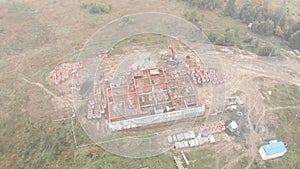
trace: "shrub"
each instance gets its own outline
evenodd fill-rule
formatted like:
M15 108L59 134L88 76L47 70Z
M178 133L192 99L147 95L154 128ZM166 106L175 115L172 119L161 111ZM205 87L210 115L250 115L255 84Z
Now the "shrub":
M196 10L193 10L189 12L186 12L184 15L186 19L194 24L199 28L201 29L201 17Z
M256 53L260 56L279 56L279 54L275 48L270 46L263 46L265 47L261 47L258 49L258 53Z
M101 13L99 14L105 13L109 13L111 9L111 6L106 4L101 3L101 4L96 3L92 3L90 6L89 12L92 14L96 14Z
M296 49L300 50L300 30L299 30L293 34L292 35L289 39L289 47L293 48L291 49Z
M217 34L213 33L210 33L208 36L209 41L213 43L216 42L217 38L218 38Z
M274 22L271 20L266 20L268 21L263 21L259 23L260 22L255 22L253 25L252 30L257 33L263 35L268 36L273 34L275 25L274 26Z
M254 21L257 16L257 12L255 7L249 2L245 3L240 11L239 16L240 20L244 23L249 23Z
M218 35L211 33L209 34L208 38L212 43L213 41L216 45L229 46L234 46L237 38L238 38L237 32L235 30L228 28L227 28L223 34Z
M215 42L216 45L219 45L226 46L225 38L223 34L222 34L218 36Z
M248 43L251 44L253 40L253 37L250 37L243 40L244 43Z
M81 6L81 8L86 9L88 8L88 5L84 3L82 3Z
M224 11L224 15L226 16L235 17L236 15L236 9L235 0L228 0L225 6Z

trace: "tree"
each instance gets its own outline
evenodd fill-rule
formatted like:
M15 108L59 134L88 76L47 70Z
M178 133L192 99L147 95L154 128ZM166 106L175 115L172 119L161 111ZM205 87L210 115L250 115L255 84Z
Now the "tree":
M244 23L249 23L254 21L257 16L257 12L255 8L250 2L248 2L244 4L240 11L239 16L240 20Z
M211 33L208 35L208 39L211 40L209 41L213 43L216 42L217 38L218 38L217 34L213 33Z
M218 45L226 46L225 40L225 36L222 34L218 36L216 40L215 44Z
M235 0L228 0L225 7L224 11L224 15L227 16L235 17L236 13L236 9Z
M191 12L186 12L184 15L186 19L194 24L199 28L201 28L201 17L196 10L192 10Z
M221 0L200 0L199 6L197 6L203 9L206 9L213 10L220 7L221 5Z
M298 30L298 31L291 35L291 37L289 39L289 45L292 49L296 49L300 50L300 30Z
M245 43L251 44L253 40L253 37L250 37L245 39L242 41Z
M277 51L279 50L275 47L271 46L265 46L258 48L258 53L256 53L260 56L272 56L270 57L274 56L272 57L277 56L281 56L280 52Z
M283 37L283 35L284 33L279 25L276 25L274 31L275 35L280 36L278 37Z
M292 31L295 32L299 30L300 30L300 21L298 22L292 26Z
M225 43L230 46L233 46L235 43L236 34L234 30L232 29L227 29L224 34L225 36Z
M253 25L252 30L257 33L263 35L268 36L273 34L274 32L274 28L275 26L273 21L271 20L266 20L268 21L263 21L259 23L260 22L255 22Z
M224 33L224 34L219 35L217 38L215 43L218 45L228 46L232 46L235 45L236 36L237 36L235 31L233 29L227 28L225 32Z

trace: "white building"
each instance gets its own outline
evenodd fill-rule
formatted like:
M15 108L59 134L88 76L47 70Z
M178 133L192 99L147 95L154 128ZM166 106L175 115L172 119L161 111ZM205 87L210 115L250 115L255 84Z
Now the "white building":
M238 127L238 124L234 121L232 121L228 126L227 128L232 132L235 132Z
M277 142L273 143L261 146L259 150L259 154L260 154L262 159L265 160L271 159L283 156L287 151L287 149L284 143L282 142Z

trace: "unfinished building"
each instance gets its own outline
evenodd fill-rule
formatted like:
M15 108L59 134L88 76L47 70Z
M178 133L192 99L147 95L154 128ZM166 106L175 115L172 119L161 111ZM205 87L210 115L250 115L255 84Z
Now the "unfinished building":
M113 80L104 80L101 84L101 98L90 102L88 105L87 119L94 119L105 118L111 131L117 131L145 126L161 123L203 116L205 111L205 105L200 102L197 88L209 83L214 84L219 84L224 82L223 77L217 74L216 70L206 68L198 57L186 57L178 58L176 51L171 47L171 54L168 56L160 56L151 58L143 58L148 66L137 66L133 69L121 68L122 76L117 77ZM127 65L136 65L135 61Z
M204 114L205 106L203 105L199 105L199 101L197 98L195 90L187 73L179 72L167 72L166 70L155 68L147 69L131 73L128 77L128 85L120 86L113 86L107 83L106 96L109 127L114 131L138 127L171 121L200 116Z

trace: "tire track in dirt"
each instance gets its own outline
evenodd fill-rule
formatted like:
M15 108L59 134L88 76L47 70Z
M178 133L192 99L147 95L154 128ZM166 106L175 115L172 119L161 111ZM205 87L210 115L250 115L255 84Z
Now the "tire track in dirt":
M23 80L28 83L32 85L36 86L42 89L49 95L52 97L51 100L55 106L53 107L57 110L56 111L66 107L72 107L72 100L65 98L65 97L63 98L56 95L45 87L43 84L36 82L32 82L27 79L24 77L23 76Z

